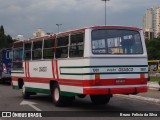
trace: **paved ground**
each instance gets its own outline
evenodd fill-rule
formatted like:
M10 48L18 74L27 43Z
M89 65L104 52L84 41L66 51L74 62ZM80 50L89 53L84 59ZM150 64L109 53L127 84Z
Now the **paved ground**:
M51 97L47 95L42 95L32 96L31 99L27 100L23 100L21 96L21 91L13 90L11 86L5 85L0 85L0 111L19 111L23 112L28 111L35 111L35 112L39 110L44 111L53 111L52 114L60 114L59 117L53 119L60 120L58 119L72 120L76 118L73 116L77 116L76 119L80 119L84 117L83 119L89 120L93 119L94 120L101 119L105 119L106 116L111 118L107 118L107 120L112 120L116 118L121 120L122 119L131 120L136 118L130 117L112 117L117 115L116 111L118 111L118 115L121 113L125 113L129 111L132 112L145 112L143 111L150 112L159 111L160 113L160 104L158 103L148 102L141 100L136 99L135 97L131 98L127 96L122 96L114 95L114 96L109 103L109 104L101 106L96 106L91 103L89 96L84 99L76 98L76 102L75 100L70 106L64 107L55 107L52 102ZM149 92L142 94L135 95L137 96L148 97L158 99L160 99L160 91L157 91L149 90ZM90 117L86 117L85 114L81 114L81 112L91 114ZM0 118L0 120L10 120L11 118L5 118ZM147 119L151 119L153 120L158 118L151 117L147 117ZM68 116L72 116L73 117L64 117L64 114L68 114ZM142 119L146 120L146 118L144 117L139 118ZM41 118L44 119L52 119L50 118ZM27 104L23 104L21 103L26 103L27 101ZM59 113L58 113L54 111L59 111ZM97 117L91 117L92 115ZM18 119L16 118L12 118L16 120ZM67 112L67 111L71 111L72 112ZM27 118L22 118L25 119L29 119ZM61 114L62 117L60 117ZM103 117L101 116L105 116L105 117ZM29 118L32 119L34 118Z

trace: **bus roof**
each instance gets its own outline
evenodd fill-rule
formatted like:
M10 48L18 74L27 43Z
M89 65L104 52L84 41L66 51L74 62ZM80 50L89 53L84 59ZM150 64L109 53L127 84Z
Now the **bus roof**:
M75 29L63 32L51 34L52 35L48 35L41 37L32 38L25 40L21 41L17 41L13 44L22 44L24 42L28 42L36 40L45 39L54 37L54 35L63 35L61 36L66 35L67 35L71 33L73 33L82 32L86 30L84 29L123 29L136 30L137 31L142 30L142 29L134 27L126 26L89 26L91 27L86 27L78 29Z
M91 27L86 27L78 29L71 30L64 32L57 33L57 36L59 34L60 35L64 34L68 34L76 32L81 32L85 30L86 29L125 29L134 30L138 31L143 29L141 29L136 27L124 26L89 26Z
M41 37L37 37L24 40L20 41L17 41L13 43L15 44L21 44L25 43L36 40L45 39L53 37L53 35L48 35Z

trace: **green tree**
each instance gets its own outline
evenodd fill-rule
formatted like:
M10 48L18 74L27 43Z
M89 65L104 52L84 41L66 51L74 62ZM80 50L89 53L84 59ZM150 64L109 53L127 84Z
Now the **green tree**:
M152 40L146 40L146 44L148 56L149 61L150 60L155 59L159 59L160 61L160 48L159 50L160 46L160 38L156 38Z
M5 31L3 25L1 25L0 28L0 49L5 48L11 47L13 43L12 37L9 35L5 35Z
M0 30L0 35L4 35L4 30L3 25L1 25Z

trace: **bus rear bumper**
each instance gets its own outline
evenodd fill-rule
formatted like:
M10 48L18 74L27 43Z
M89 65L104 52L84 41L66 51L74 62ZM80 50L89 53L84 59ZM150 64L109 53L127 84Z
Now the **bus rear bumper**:
M87 95L87 94L92 95L96 95L111 94L135 94L145 92L147 92L148 88L147 86L141 86L143 87L139 87L125 88L83 88L83 93Z

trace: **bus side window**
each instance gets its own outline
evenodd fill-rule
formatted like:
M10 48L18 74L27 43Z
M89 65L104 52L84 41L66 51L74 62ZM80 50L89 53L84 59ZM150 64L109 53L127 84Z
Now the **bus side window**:
M40 41L33 42L33 47L32 54L32 58L33 60L42 59L42 40Z
M24 48L24 59L26 60L30 60L31 58L31 43L25 43Z
M61 36L63 37L58 37L57 39L57 43L56 54L56 58L67 58L68 56L68 48L69 40L69 36Z
M84 47L84 33L77 33L79 34L75 34L71 35L71 40L69 52L69 57L83 57Z
M54 39L47 39L49 40L44 40L44 45L43 54L43 58L46 59L50 59L54 58Z

